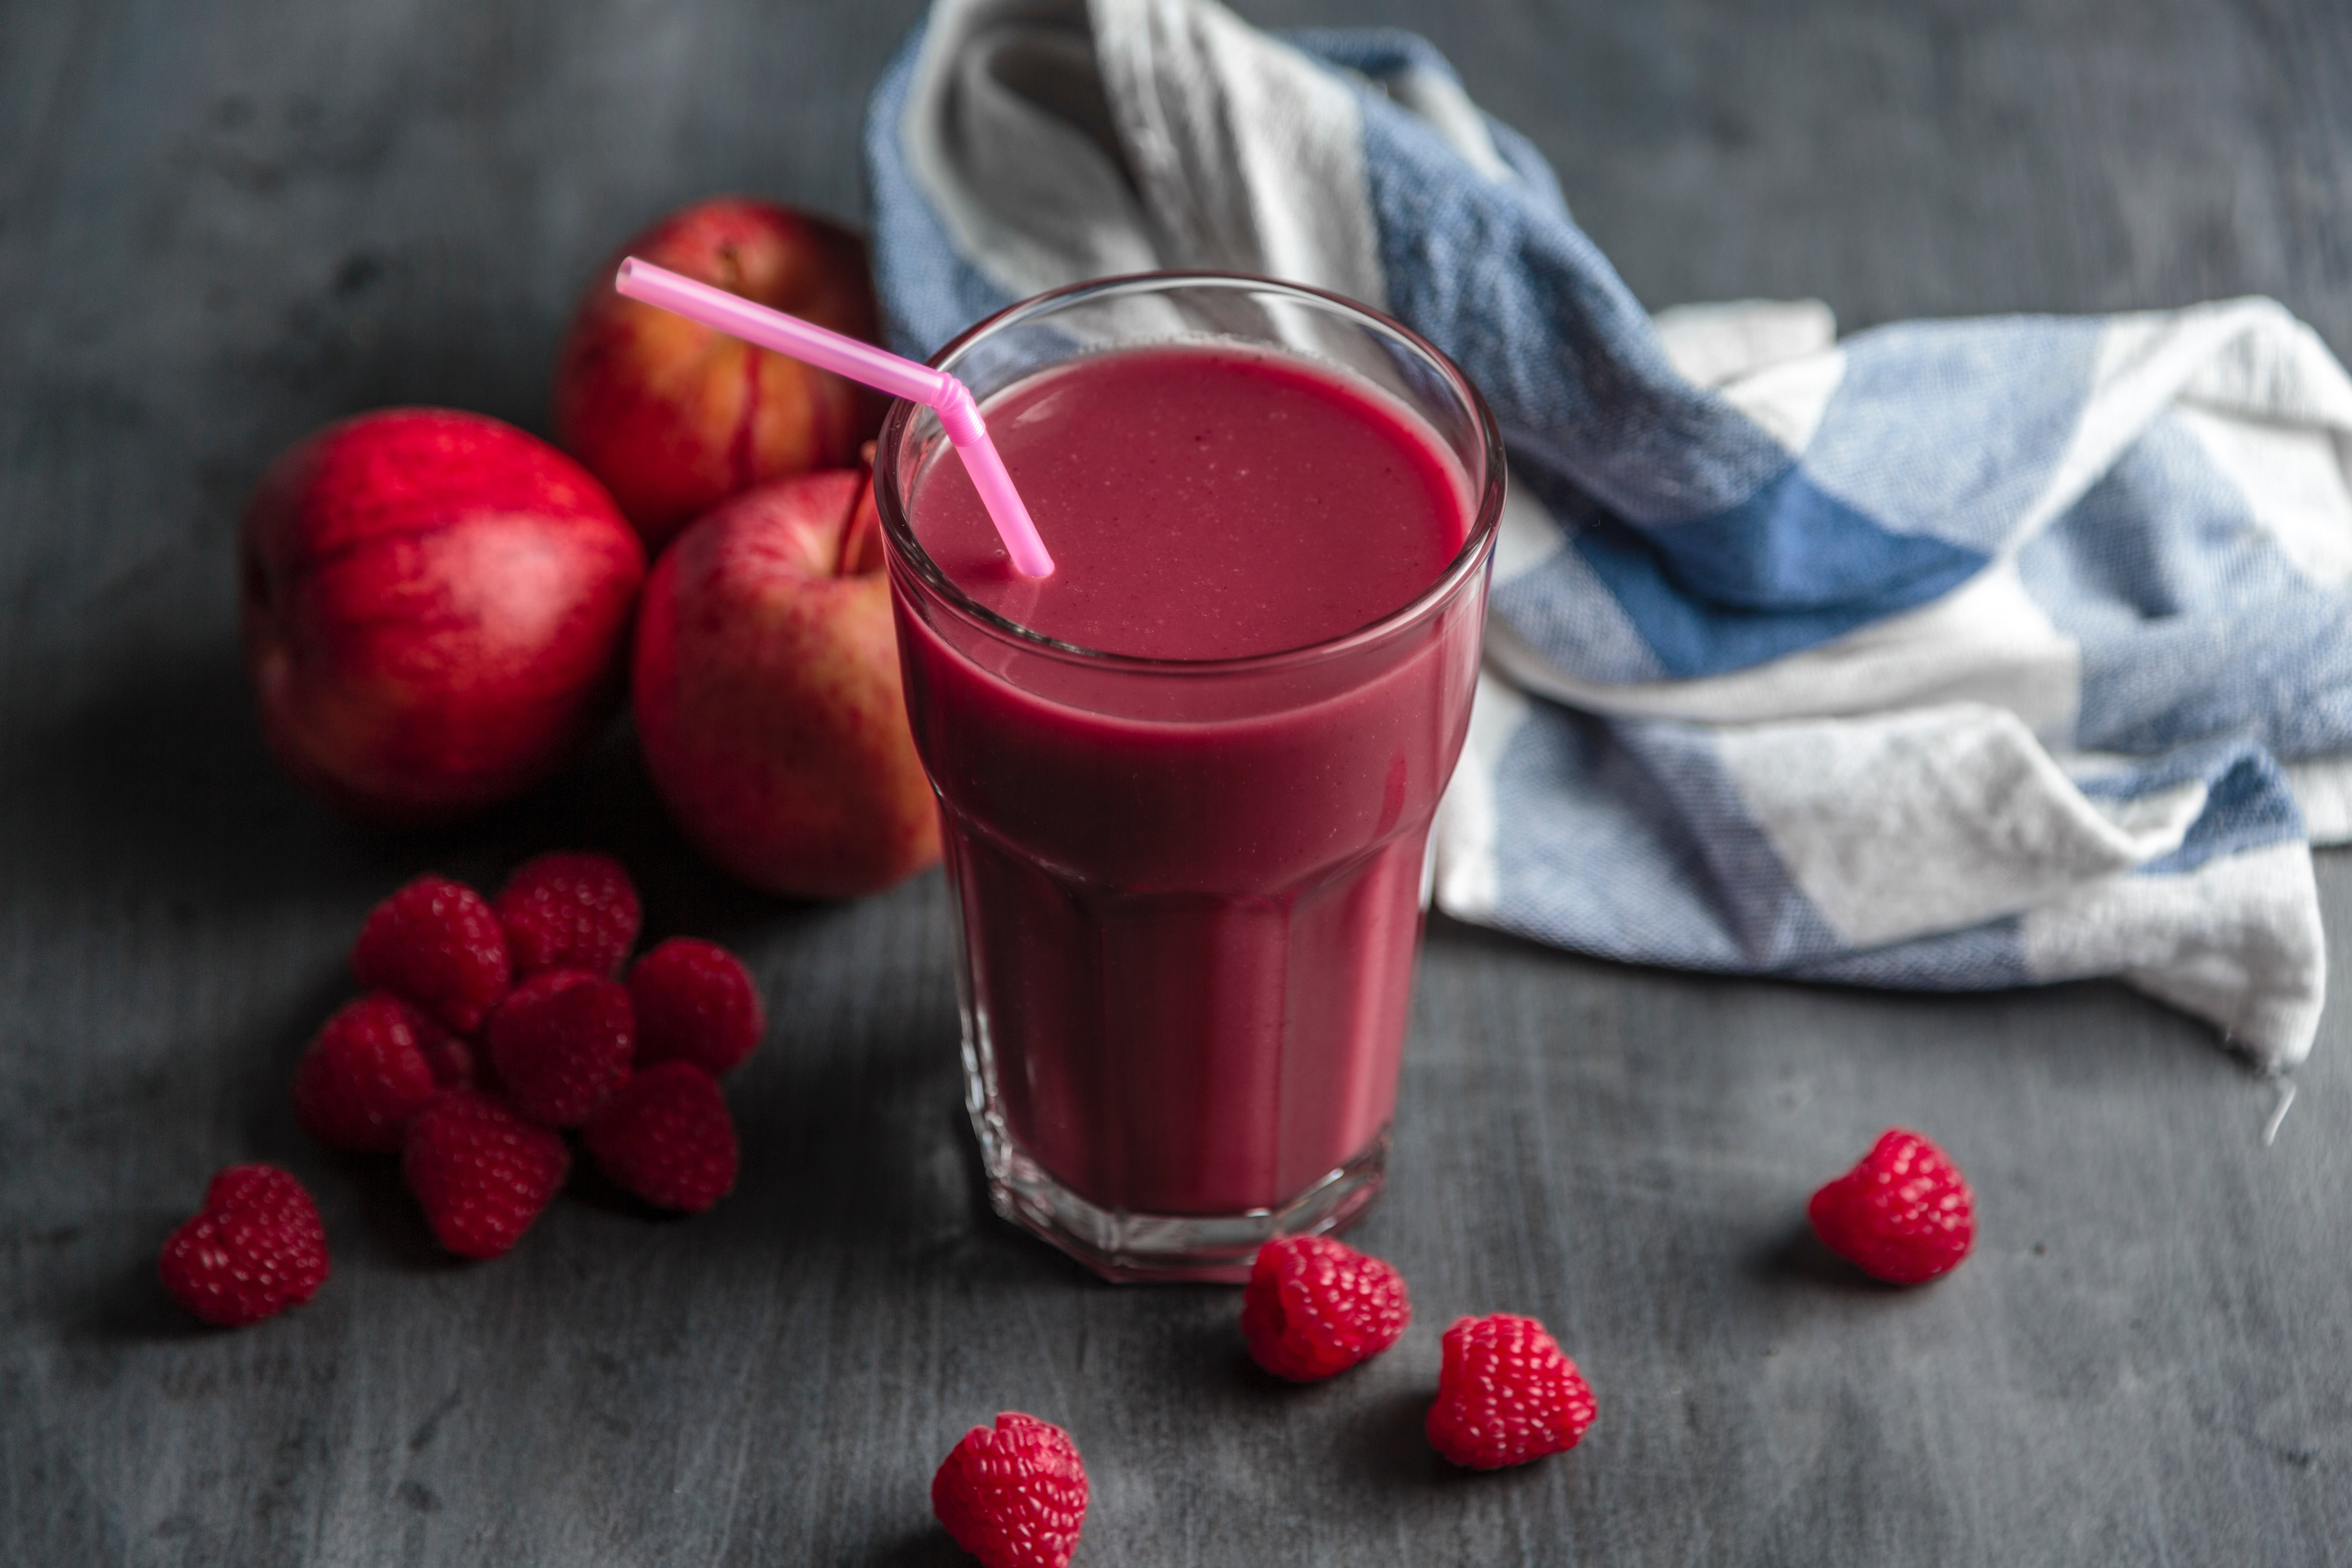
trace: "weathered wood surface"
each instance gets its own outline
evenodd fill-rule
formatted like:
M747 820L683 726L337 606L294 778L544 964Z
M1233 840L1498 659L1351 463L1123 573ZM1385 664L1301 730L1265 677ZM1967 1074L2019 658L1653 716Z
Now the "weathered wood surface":
M862 904L789 908L729 889L668 834L623 742L551 794L461 835L421 841L354 832L293 791L261 753L234 655L230 539L239 500L272 452L329 417L394 401L459 404L540 427L560 321L607 246L661 209L728 188L856 214L861 99L914 13L909 0L772 5L709 1L11 0L0 8L0 1562L11 1563L932 1563L958 1560L928 1513L929 1470L964 1426L1004 1407L1047 1414L1078 1436L1097 1489L1081 1563L2339 1563L2352 1560L2352 1026L2336 1007L2274 1148L2257 1138L2272 1098L2192 1025L2110 985L1951 1000L1711 981L1600 965L1445 924L1431 934L1390 1195L1360 1234L1412 1281L1418 1321L1394 1353L1328 1386L1275 1387L1240 1357L1229 1289L1108 1289L987 1216L958 1110L944 903L935 877ZM1481 97L1554 157L1576 209L1645 301L1819 293L1853 326L1918 313L2143 307L2266 291L2352 352L2352 16L2330 1L1701 4L1247 3L1261 22L1392 20L1433 35ZM778 1028L732 1091L747 1142L741 1189L712 1216L669 1224L575 1194L505 1261L463 1268L438 1256L388 1171L326 1157L298 1131L285 1093L294 1053L346 987L341 955L368 904L426 865L491 880L528 851L583 841L628 853L647 887L653 931L719 933L751 958ZM251 1331L195 1331L152 1285L153 1250L222 1163L283 1161L321 1197L336 1274L314 1305ZM1446 1472L1418 1435L1443 1325L1460 1310L1539 1314L1591 1371L1603 1415L1578 1454L1489 1478ZM1861 1287L1803 1239L1802 1198L1890 1121L1927 1125L1965 1163L1983 1203L1979 1255L1948 1282L1909 1295ZM2352 864L2322 864L2339 973L2352 921Z

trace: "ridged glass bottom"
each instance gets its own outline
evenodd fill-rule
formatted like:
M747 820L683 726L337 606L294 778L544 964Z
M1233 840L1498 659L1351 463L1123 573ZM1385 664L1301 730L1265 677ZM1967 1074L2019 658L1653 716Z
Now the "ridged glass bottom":
M984 1108L974 1107L971 1117L982 1148L992 1206L999 1215L1052 1244L1112 1282L1242 1282L1260 1246L1278 1237L1333 1233L1356 1218L1382 1190L1391 1137L1385 1126L1370 1145L1286 1205L1224 1215L1159 1215L1101 1208L1064 1186L1034 1160Z
M957 970L967 1113L981 1147L992 1206L999 1215L1050 1243L1112 1282L1244 1282L1259 1247L1276 1237L1329 1234L1354 1221L1384 1186L1391 1129L1384 1122L1366 1146L1282 1205L1223 1214L1157 1214L1101 1207L1065 1185L1012 1136L998 1099L995 1056L988 1016L972 1004L968 956Z

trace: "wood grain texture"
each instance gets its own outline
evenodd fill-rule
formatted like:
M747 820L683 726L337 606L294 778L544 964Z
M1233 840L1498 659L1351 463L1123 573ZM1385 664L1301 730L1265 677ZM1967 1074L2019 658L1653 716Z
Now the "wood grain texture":
M732 188L856 215L862 97L916 11L909 0L768 6L716 0L11 1L0 5L0 1563L951 1563L926 1506L929 1471L966 1426L1021 1407L1070 1427L1097 1489L1081 1563L2347 1562L2352 1542L2352 1027L2336 1006L2274 1148L2257 1140L2271 1098L2195 1026L2110 985L1949 1000L1715 980L1601 965L1441 922L1428 942L1390 1194L1358 1233L1412 1282L1417 1319L1398 1350L1330 1385L1276 1387L1241 1356L1230 1289L1105 1288L989 1216L958 1108L948 934L937 877L859 904L787 907L730 889L666 828L622 735L551 791L462 833L417 840L355 832L297 794L262 755L234 654L230 541L240 500L273 452L326 419L389 402L454 403L540 427L556 331L610 245L672 205ZM1644 301L1817 293L1852 327L1919 313L2124 309L2266 291L2352 351L2352 19L2327 0L1723 5L1290 0L1242 6L1265 24L1385 21L1421 27L1559 164L1572 205ZM299 1133L286 1094L294 1055L346 987L342 952L368 905L426 866L488 881L535 849L582 842L623 851L645 882L652 931L716 934L748 955L774 1007L774 1035L730 1090L747 1145L740 1189L710 1216L656 1222L583 1181L509 1259L473 1268L440 1257L387 1168L326 1156ZM281 1161L321 1198L336 1272L309 1308L237 1334L194 1330L152 1284L153 1251L221 1163ZM1486 1478L1448 1472L1419 1436L1445 1322L1493 1309L1540 1315L1591 1373L1602 1415L1576 1455ZM1985 1215L1979 1256L1946 1283L1910 1294L1862 1286L1805 1239L1802 1199L1892 1121L1929 1127L1969 1172ZM2352 957L2352 863L2321 865L2337 973Z

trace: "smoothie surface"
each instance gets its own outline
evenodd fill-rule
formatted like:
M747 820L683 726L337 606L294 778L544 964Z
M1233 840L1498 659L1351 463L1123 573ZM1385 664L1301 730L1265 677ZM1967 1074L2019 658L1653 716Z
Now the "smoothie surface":
M1468 481L1432 432L1403 405L1345 374L1279 353L1236 346L1175 344L1110 350L1036 373L995 394L982 406L991 434L1055 561L1055 574L1041 582L1015 574L961 465L943 447L912 488L913 531L939 567L972 599L1019 625L1080 647L1136 657L1193 660L1259 656L1321 642L1364 626L1406 604L1432 584L1460 550L1467 532Z

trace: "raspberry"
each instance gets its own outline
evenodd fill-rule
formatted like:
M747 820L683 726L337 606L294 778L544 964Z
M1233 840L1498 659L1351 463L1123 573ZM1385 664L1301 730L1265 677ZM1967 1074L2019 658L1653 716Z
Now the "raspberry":
M425 1039L449 1037L416 1007L380 991L347 1005L328 1020L299 1065L292 1089L299 1120L314 1137L331 1147L378 1153L398 1150L407 1121L437 1093L435 1072L422 1047Z
M391 991L424 1007L458 1033L471 1033L508 988L511 973L505 936L491 908L470 887L428 873L411 881L374 908L366 920L352 951L352 971L362 986Z
M1596 1415L1595 1398L1580 1372L1539 1322L1530 1318L1499 1313L1478 1319L1460 1318L1444 1332L1438 1397L1426 1420L1429 1440L1449 1461L1468 1468L1492 1470L1574 1447Z
M600 1169L619 1186L659 1206L694 1214L708 1210L735 1184L739 1155L737 1134L720 1091L710 1076L691 1063L670 1061L638 1073L585 1124L583 1141Z
M1241 1326L1252 1357L1270 1373L1302 1383L1329 1377L1390 1348L1410 1320L1410 1306L1402 1279L1391 1266L1328 1237L1296 1237L1271 1241L1258 1250L1244 1295Z
M557 852L537 856L516 870L498 897L495 907L519 975L554 967L583 969L606 977L617 977L636 939L641 915L638 894L622 865L605 856L578 852Z
M931 1488L935 1513L957 1543L990 1568L1065 1568L1077 1542L1087 1504L1088 1488L1082 1460L1066 1434L1055 1426L1019 1412L999 1414L994 1427L974 1426L959 1443L937 1471Z
M472 1258L491 1258L508 1251L546 1207L568 1175L572 1157L560 1134L523 1120L502 1101L474 1090L447 1090L412 1121L403 1148L403 1179L422 1205L437 1240L452 1252Z
M1889 1128L1851 1172L1830 1182L1813 1194L1807 1211L1814 1230L1829 1248L1874 1278L1894 1284L1917 1284L1950 1271L1970 1252L1975 1234L1974 1195L1960 1173L1938 1147L1916 1132Z
M635 1050L634 1012L628 993L620 984L583 971L557 969L528 975L492 1013L486 1031L490 1061L514 1106L529 1118L552 1127L576 1126L587 1120L627 1079Z
M331 1270L326 1237L315 1203L295 1177L285 1171L264 1164L229 1166L213 1177L199 1212L173 1233L163 1247L158 1269L167 1291L185 1309L205 1323L230 1328L256 1322L313 1298Z
M493 1087L486 1082L477 1046L427 1020L432 1031L428 1038L420 1029L419 1043L436 1086L440 1089Z
M733 954L719 945L694 938L673 938L657 945L631 969L627 984L636 1009L640 1068L668 1060L688 1060L718 1077L740 1064L760 1042L766 1026L760 994L745 968Z

